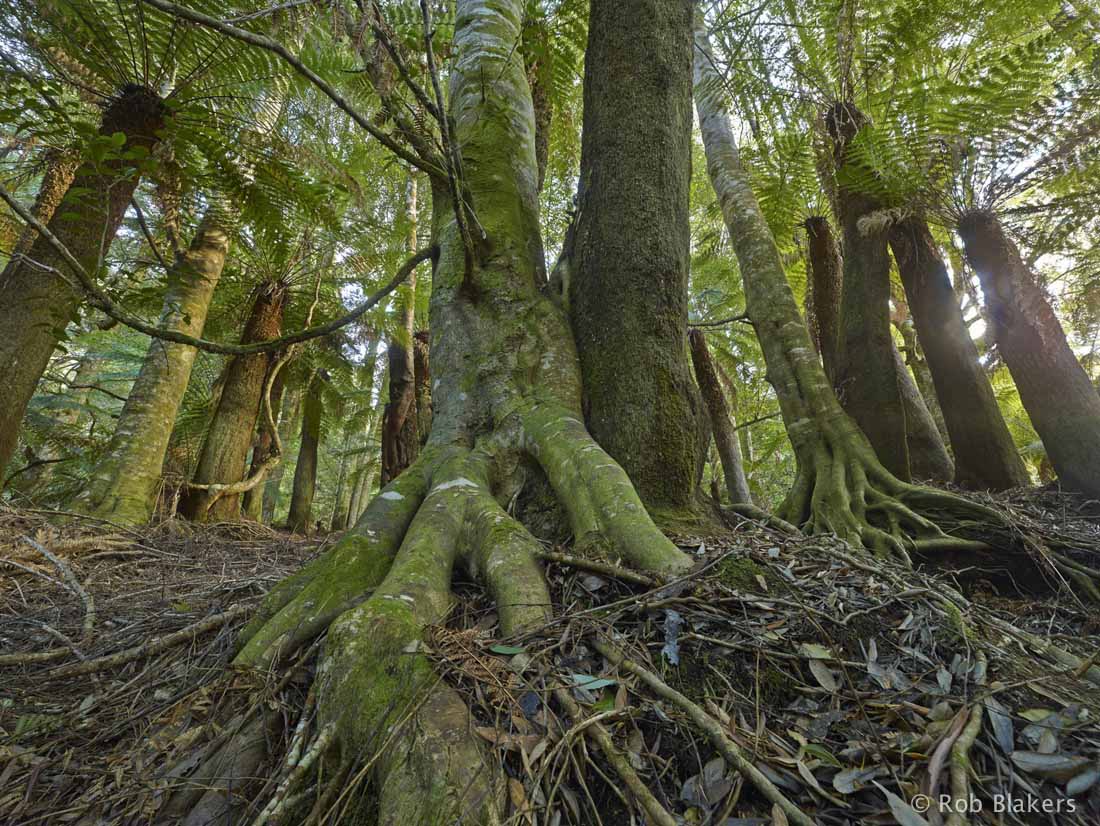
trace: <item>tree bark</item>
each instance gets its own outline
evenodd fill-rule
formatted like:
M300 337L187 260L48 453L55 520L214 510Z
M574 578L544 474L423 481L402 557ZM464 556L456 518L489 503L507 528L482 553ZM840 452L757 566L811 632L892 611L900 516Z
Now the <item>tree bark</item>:
M692 330L689 335L689 342L696 379L709 414L716 447L720 458L728 495L731 503L753 504L743 465L740 446L729 409L703 334L700 330Z
M308 534L313 533L312 516L312 505L315 493L318 454L321 432L323 379L318 372L311 380L306 391L303 406L301 441L295 471L287 527L295 533Z
M689 207L691 132L691 0L592 0L585 65L581 176L569 265L568 304L582 369L587 426L597 441L623 467L652 512L693 507L708 438L705 409L692 378L685 347L690 240Z
M5 388L0 410L0 468L5 467L14 452L26 407L64 330L79 309L81 292L71 284L67 265L45 238L36 238L26 258L12 258L0 276L0 387ZM137 169L112 153L101 164L90 158L83 162L47 226L89 273L96 273L119 228L140 177ZM105 108L97 140L102 141L121 131L126 141L114 151L124 153L133 149L152 149L165 122L165 107L156 95L143 87L128 86Z
M403 288L399 311L401 315L402 333L392 340L387 349L389 384L389 400L383 412L382 446L382 483L385 484L395 478L416 459L421 444L417 416L418 412L415 373L415 325L416 281L414 273ZM412 253L418 248L417 231L417 184L415 176L410 174L406 190L406 218L410 225L406 247Z
M73 502L72 508L126 525L143 524L152 516L165 458L177 412L186 392L197 350L187 345L152 339L104 456L93 470L86 490ZM229 237L217 210L210 209L201 222L188 250L178 256L170 270L159 327L195 336L202 334L210 303L228 254Z
M260 410L265 377L277 354L258 353L233 357L227 366L222 391L213 417L207 431L192 483L198 485L233 484L244 479L247 458ZM280 335L288 293L285 283L278 281L267 281L256 288L252 305L241 339L242 344L274 339ZM240 518L240 494L224 494L199 488L191 488L181 501L180 511L185 517L199 521L232 521Z
M912 476L916 479L943 482L950 482L954 476L954 464L922 394L894 342L891 346L897 380L905 417L905 432Z
M253 450L248 477L254 476L266 460L270 457L275 446L273 435L265 419L262 391L258 417L259 431ZM249 519L259 522L263 521L263 494L266 483L261 483L242 494L242 512ZM280 418L287 365L283 365L272 383L270 394L270 402L272 415L277 429L281 423ZM272 359L269 363L269 372L278 363L278 359ZM265 376L263 387L267 384L268 376Z
M978 275L997 347L1015 382L1022 402L1063 485L1092 498L1100 498L1100 397L1073 352L1048 299L995 214L983 210L963 215L958 227L970 263Z
M979 360L977 349L968 331L944 262L926 222L920 218L910 216L890 230L890 244L900 273L912 319L935 386L935 391L954 452L956 480L960 485L980 489L1000 490L1029 484L1028 475L999 408L989 380Z
M280 440L284 447L289 445L292 435L299 425L301 409L302 390L299 386L285 389L279 419L279 432ZM275 520L275 513L280 504L282 482L287 466L289 457L284 456L284 460L275 467L264 484L263 491L262 519L265 524L272 524Z
M46 159L46 167L35 202L31 211L34 217L41 223L48 225L68 190L80 166L79 154L71 151L49 150ZM11 258L30 253L38 236L38 231L29 225L24 227L11 253Z
M348 452L351 436L351 430L345 430L338 474L337 485L334 497L333 513L330 520L329 529L334 532L344 530L347 524L351 495L351 489L354 485L354 479L355 461L354 457L349 457Z
M827 218L820 216L811 216L806 222L809 247L808 255L809 259L810 287L812 314L811 333L823 363L826 374L831 380L835 379L839 333L842 284L842 258L833 232Z
M843 407L865 433L883 465L899 479L908 480L910 476L910 461L905 433L906 422L901 390L897 381L889 316L890 286L890 263L885 230L872 226L862 226L860 221L881 208L877 200L845 182L855 171L850 148L865 120L862 114L850 103L837 103L825 114L825 123L833 143L833 155L837 181L837 208L843 236L843 271L840 324L834 384L838 390Z

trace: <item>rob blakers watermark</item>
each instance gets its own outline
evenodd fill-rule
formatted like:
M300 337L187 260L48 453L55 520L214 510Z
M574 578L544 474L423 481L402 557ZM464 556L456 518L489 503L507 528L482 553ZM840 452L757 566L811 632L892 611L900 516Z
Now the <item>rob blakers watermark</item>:
M1038 797L1031 795L995 794L986 800L973 795L963 798L956 798L949 794L942 794L935 797L918 793L911 801L913 809L922 814L934 809L944 816L951 813L964 814L974 814L984 811L1002 814L1072 814L1078 810L1078 803L1072 798L1057 799Z

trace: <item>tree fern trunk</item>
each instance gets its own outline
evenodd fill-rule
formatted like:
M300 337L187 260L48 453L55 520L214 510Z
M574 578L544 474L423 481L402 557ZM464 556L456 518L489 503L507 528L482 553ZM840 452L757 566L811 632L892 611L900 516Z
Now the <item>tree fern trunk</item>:
M199 461L192 480L196 485L231 484L244 479L247 454L252 442L260 407L264 381L272 361L272 354L257 353L243 356L234 356L227 367L225 380L215 413L208 428ZM281 282L267 282L256 288L252 307L241 338L242 343L251 343L276 338L280 334L287 297L287 286ZM181 502L180 511L186 517L202 521L230 521L240 517L240 494L221 495L199 488L192 488Z
M1028 476L997 403L987 375L981 365L976 347L968 331L945 265L926 222L918 218L908 218L891 229L890 242L901 276L914 326L925 356L955 456L956 480L962 485L973 488L999 490L1028 484Z
M965 215L958 224L969 261L979 277L996 344L1015 382L1023 404L1060 479L1067 488L1100 499L1100 397L1070 347L1063 330L1044 292L995 214L982 211Z
M14 451L26 407L44 370L67 325L74 319L81 302L81 293L72 286L68 265L44 238L36 238L26 258L13 258L0 275L0 386L5 390L0 405L0 468L5 467ZM141 87L126 87L105 109L97 140L105 141L118 131L126 138L101 164L87 158L82 164L47 226L89 273L96 273L116 234L140 178L138 171L116 155L139 147L151 151L165 122L165 106L155 94Z

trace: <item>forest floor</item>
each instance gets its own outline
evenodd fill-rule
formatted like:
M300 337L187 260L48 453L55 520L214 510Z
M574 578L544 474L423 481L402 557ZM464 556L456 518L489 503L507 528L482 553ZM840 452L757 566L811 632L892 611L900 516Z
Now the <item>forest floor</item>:
M963 823L1100 823L1100 611L1017 571L915 571L864 556L830 539L793 537L749 521L719 538L674 537L700 561L694 573L672 583L579 566L559 547L546 562L557 618L536 635L501 641L489 598L475 582L457 581L455 610L425 643L440 675L468 699L476 729L507 779L511 824L621 824L645 822L610 763L589 738L596 729L608 733L624 758L678 823L730 825L787 823L750 774L734 770L689 711L693 703L721 724L721 734L791 801L821 824L943 823L937 810L918 813L925 795L963 800ZM174 784L194 767L204 748L249 707L262 703L284 716L261 778L243 778L236 792L257 804L238 822L253 823L288 771L295 733L310 724L302 682L279 675L227 673L235 636L266 590L336 538L303 539L249 524L202 527L171 521L138 533L83 519L55 527L52 512L0 509L0 824L121 824L155 822ZM1077 553L1100 559L1100 528L1074 515L1060 496L1030 493L999 498L1023 526L1042 526ZM367 790L359 773L326 812L331 820ZM553 694L564 687L583 711L585 723L565 718ZM615 667L596 647L610 644L636 665ZM315 645L297 663L310 670Z

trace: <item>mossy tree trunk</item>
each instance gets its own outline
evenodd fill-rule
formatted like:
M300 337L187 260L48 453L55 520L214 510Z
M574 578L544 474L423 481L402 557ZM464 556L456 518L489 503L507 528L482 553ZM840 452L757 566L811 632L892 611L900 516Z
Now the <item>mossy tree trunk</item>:
M465 245L446 181L433 181L433 236L439 242L431 302L432 430L417 460L373 498L355 527L326 554L273 590L243 636L236 667L268 668L328 628L317 676L318 727L332 732L331 758L353 767L364 759L367 745L385 738L387 746L370 759L373 796L356 815L381 823L503 822L507 783L472 730L472 718L460 695L438 679L422 648L427 626L443 621L451 606L451 575L458 564L487 586L504 636L540 626L550 615L549 593L536 559L539 543L503 507L526 477L522 463L537 463L562 505L581 554L601 552L642 569L668 574L685 571L692 561L658 531L626 474L584 429L581 404L581 371L565 314L543 291L534 113L523 60L515 48L523 24L524 0L457 0L450 80L451 136L460 153L464 198L485 235L472 250ZM342 777L341 766L323 776Z
M128 395L107 449L93 471L86 488L72 504L73 508L120 524L135 525L144 523L152 516L161 474L177 413L186 391L197 352L196 348L152 338L136 380ZM159 327L199 337L202 333L210 303L228 254L229 238L219 211L211 208L203 218L187 251L178 255L168 275Z
M323 400L324 378L318 371L311 379L304 395L300 446L296 463L287 525L291 531L304 534L312 534L312 506L316 488L318 453L321 436L321 426L324 409Z
M999 490L1029 484L1028 475L999 408L987 375L981 365L976 347L968 331L944 262L927 223L919 217L908 217L890 229L890 244L900 273L913 323L935 387L935 391L954 452L956 482L971 488Z
M708 169L737 256L744 283L747 309L764 354L769 382L774 386L797 465L796 480L778 515L812 533L830 533L874 551L907 556L907 549L941 548L955 543L936 524L919 512L924 509L975 513L981 510L955 496L906 483L888 471L877 458L866 436L842 409L818 357L786 277L777 246L742 167L723 97L723 84L710 54L706 31L700 26L696 34L695 95ZM894 371L892 354L888 375Z
M834 381L844 408L866 435L883 465L900 479L907 480L910 475L910 459L907 446L905 408L896 374L889 314L890 288L890 261L885 230L863 220L882 208L877 200L861 191L851 180L858 175L858 162L853 159L852 146L865 122L864 116L851 103L836 103L825 115L825 124L833 143L833 156L836 179L836 203L843 241L843 269L840 322Z
M691 374L685 343L687 331L687 284L690 257L689 206L691 131L691 0L592 0L585 62L581 173L576 215L569 254L568 304L584 382L586 424L597 441L625 469L648 507L656 512L692 508L708 437L705 410Z
M744 470L739 442L733 424L733 420L702 331L694 329L688 335L695 376L708 411L716 448L721 462L728 496L732 503L752 504L752 497Z
M200 456L191 483L196 486L233 484L244 479L247 458L260 411L265 379L278 354L257 353L232 357L225 371L225 379L215 412L206 432ZM279 337L288 296L287 285L280 281L268 281L256 287L250 312L241 337L242 344L264 341ZM240 517L240 494L221 494L216 490L192 487L181 501L180 510L185 517L200 521L233 521Z
M81 294L72 284L67 265L46 238L36 237L26 257L12 258L0 276L0 387L5 388L0 404L0 469L5 467L14 452L26 407L55 348L81 304ZM165 122L165 106L153 92L141 87L127 86L104 109L96 145L107 143L116 132L125 136L122 145L113 147L100 162L94 154L83 161L47 226L89 273L97 273L121 223L140 178L139 169L122 155L132 150L149 152L156 145Z
M987 211L975 211L963 216L958 227L968 259L979 278L995 343L1015 382L1023 404L1063 485L1092 498L1100 498L1100 396L1069 346L1064 331L1039 283L995 214Z

